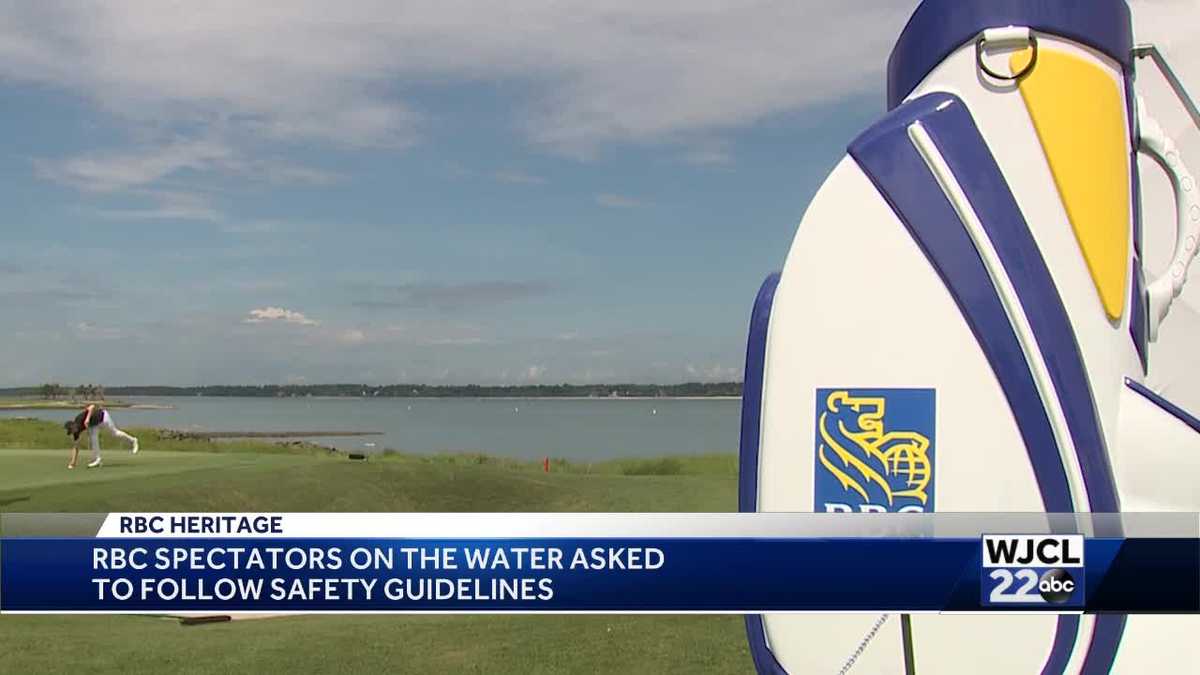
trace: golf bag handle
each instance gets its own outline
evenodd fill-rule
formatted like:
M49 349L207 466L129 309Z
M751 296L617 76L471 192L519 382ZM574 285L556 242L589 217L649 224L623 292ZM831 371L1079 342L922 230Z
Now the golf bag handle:
M1158 327L1165 318L1174 299L1180 295L1187 280L1188 270L1200 247L1200 187L1186 165L1173 141L1147 112L1144 100L1138 97L1139 150L1153 158L1166 172L1172 185L1176 206L1176 237L1174 251L1167 269L1147 285L1149 324L1149 336L1152 341L1157 339Z
M1167 174L1171 182L1176 203L1176 237L1174 249L1169 265L1163 273L1148 283L1147 292L1150 341L1156 340L1159 326L1166 316L1174 299L1180 295L1187 280L1188 270L1200 247L1200 187L1184 162L1176 145L1149 113L1143 99L1139 96L1137 100L1138 150L1152 157ZM1200 112L1159 50L1154 45L1139 45L1133 52L1136 58L1150 57L1161 72L1197 127L1200 128Z

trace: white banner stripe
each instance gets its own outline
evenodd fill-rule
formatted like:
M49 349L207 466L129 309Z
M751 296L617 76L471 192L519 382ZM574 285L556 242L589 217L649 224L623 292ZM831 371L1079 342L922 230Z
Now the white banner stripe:
M107 515L96 536L107 538L335 538L480 539L600 538L860 538L864 537L939 538L973 537L1000 532L1018 532L1026 534L1078 532L1077 527L1099 531L1123 531L1128 536L1197 537L1195 515L1172 518L1159 514L1089 514L1080 516L1055 514L843 514L775 513L114 513ZM1112 529L1113 521L1119 521L1121 529Z

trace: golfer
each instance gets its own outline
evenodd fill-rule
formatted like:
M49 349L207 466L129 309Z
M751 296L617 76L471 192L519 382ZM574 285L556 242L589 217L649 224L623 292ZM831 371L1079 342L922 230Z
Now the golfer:
M94 404L89 404L75 418L64 423L67 434L73 436L74 442L68 469L75 469L79 448L79 437L85 429L89 435L89 444L92 455L92 461L88 464L88 468L100 467L102 462L100 452L99 431L102 427L106 429L113 435L132 443L131 453L135 454L139 451L138 439L128 434L116 427L109 412L103 408Z

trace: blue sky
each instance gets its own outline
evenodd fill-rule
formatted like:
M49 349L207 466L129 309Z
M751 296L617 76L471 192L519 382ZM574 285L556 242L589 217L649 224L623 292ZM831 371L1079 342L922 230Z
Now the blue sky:
M126 1L11 6L0 15L0 122L8 131L0 162L4 244L0 252L0 305L8 338L0 356L0 385L95 381L111 385L362 381L377 383L667 382L740 379L747 317L759 282L782 261L805 205L850 138L883 110L883 62L912 2L713 2L683 10L657 2L574 3L516 2L499 9L462 3L293 3L287 13L220 1L197 8Z

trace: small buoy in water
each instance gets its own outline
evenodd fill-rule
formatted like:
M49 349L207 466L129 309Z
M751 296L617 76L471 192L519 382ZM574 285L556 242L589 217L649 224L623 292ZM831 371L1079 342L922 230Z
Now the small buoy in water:
M657 413L656 409L652 409L652 415L656 415Z
M408 405L407 408L408 410L412 410L412 406L410 405Z
M514 412L519 412L519 408L515 407L514 408Z
M363 444L366 447L376 447L376 444L373 442L367 442Z

